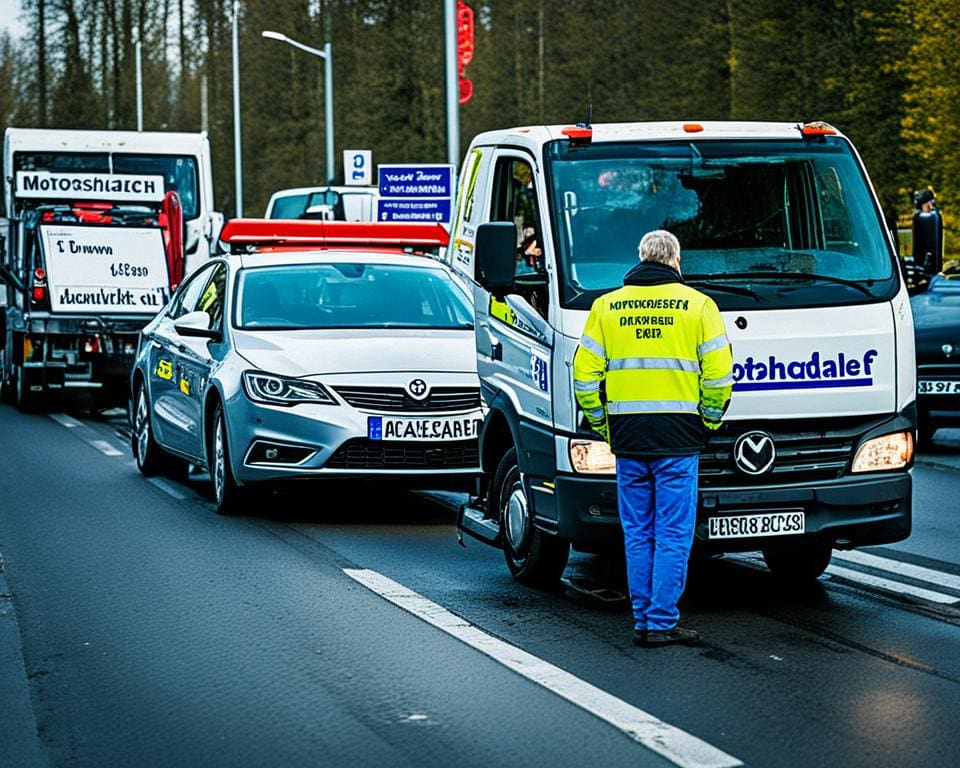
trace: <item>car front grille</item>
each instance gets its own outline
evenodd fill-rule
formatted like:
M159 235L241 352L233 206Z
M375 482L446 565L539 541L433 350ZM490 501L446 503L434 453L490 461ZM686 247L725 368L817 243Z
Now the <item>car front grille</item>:
M401 387L334 387L335 391L351 406L363 410L382 412L448 412L478 409L480 405L480 392L478 388L433 387L425 399L417 400L412 397Z
M837 429L804 429L796 431L779 431L766 424L731 423L730 431L714 436L701 454L699 467L701 488L776 483L796 483L839 478L851 463L854 450L863 431L862 425L841 426ZM739 470L734 461L734 450L737 437L753 429L765 431L773 437L776 453L775 461L770 470L759 475L750 475Z
M479 466L479 446L476 440L449 442L394 442L355 438L344 442L325 464L325 468L342 469L420 470L425 469L471 469Z

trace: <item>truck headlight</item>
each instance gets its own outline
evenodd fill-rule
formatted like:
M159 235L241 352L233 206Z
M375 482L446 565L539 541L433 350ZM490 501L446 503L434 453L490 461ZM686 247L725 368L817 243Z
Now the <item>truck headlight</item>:
M868 440L858 450L852 466L852 472L869 472L899 469L909 464L913 457L914 448L913 433L908 431L889 434Z
M615 458L607 442L583 439L572 439L569 443L569 448L571 464L574 470L579 473L600 474L615 474L616 469Z
M336 404L334 399L321 384L304 380L279 376L256 371L245 371L242 378L244 389L248 397L254 401L277 405L291 405L303 403Z

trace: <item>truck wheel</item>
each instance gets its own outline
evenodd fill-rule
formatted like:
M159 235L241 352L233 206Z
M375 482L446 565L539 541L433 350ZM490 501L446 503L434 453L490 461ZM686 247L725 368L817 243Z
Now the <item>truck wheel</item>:
M494 475L489 497L496 503L503 534L503 547L506 563L514 578L521 584L542 588L551 588L556 586L565 568L569 554L569 543L564 539L544 532L533 525L532 516L532 507L523 486L518 466L516 449L511 448L501 460Z
M784 581L797 583L813 581L823 574L830 562L832 555L832 547L829 543L817 542L796 545L791 547L773 547L763 550L763 555L765 562L770 570L775 576Z
M139 471L145 476L149 477L162 473L170 464L170 458L159 445L154 438L153 434L150 408L145 386L141 383L137 389L137 393L135 401L131 447Z
M218 404L215 410L212 429L210 458L209 463L214 503L218 514L228 516L240 514L245 510L245 490L238 485L233 475L230 464L226 425L222 405Z

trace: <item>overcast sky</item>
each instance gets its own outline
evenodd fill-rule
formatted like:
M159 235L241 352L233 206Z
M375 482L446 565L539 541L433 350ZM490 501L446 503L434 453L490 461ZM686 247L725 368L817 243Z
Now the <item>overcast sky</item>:
M20 0L0 0L0 29L8 31L15 38L21 37L25 32L25 28L19 18L21 11L21 5Z

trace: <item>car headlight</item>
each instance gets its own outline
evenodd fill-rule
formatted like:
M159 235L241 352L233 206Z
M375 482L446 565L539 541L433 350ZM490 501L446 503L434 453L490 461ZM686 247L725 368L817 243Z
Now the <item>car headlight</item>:
M245 392L250 400L277 405L291 405L302 403L336 404L334 399L321 384L313 382L254 371L243 372L242 380Z
M914 447L913 433L908 431L889 434L868 440L858 450L852 466L852 472L869 472L899 469L909 464L913 457Z
M600 474L614 474L616 470L615 458L607 442L584 439L570 439L569 448L571 464L575 471L579 473Z

